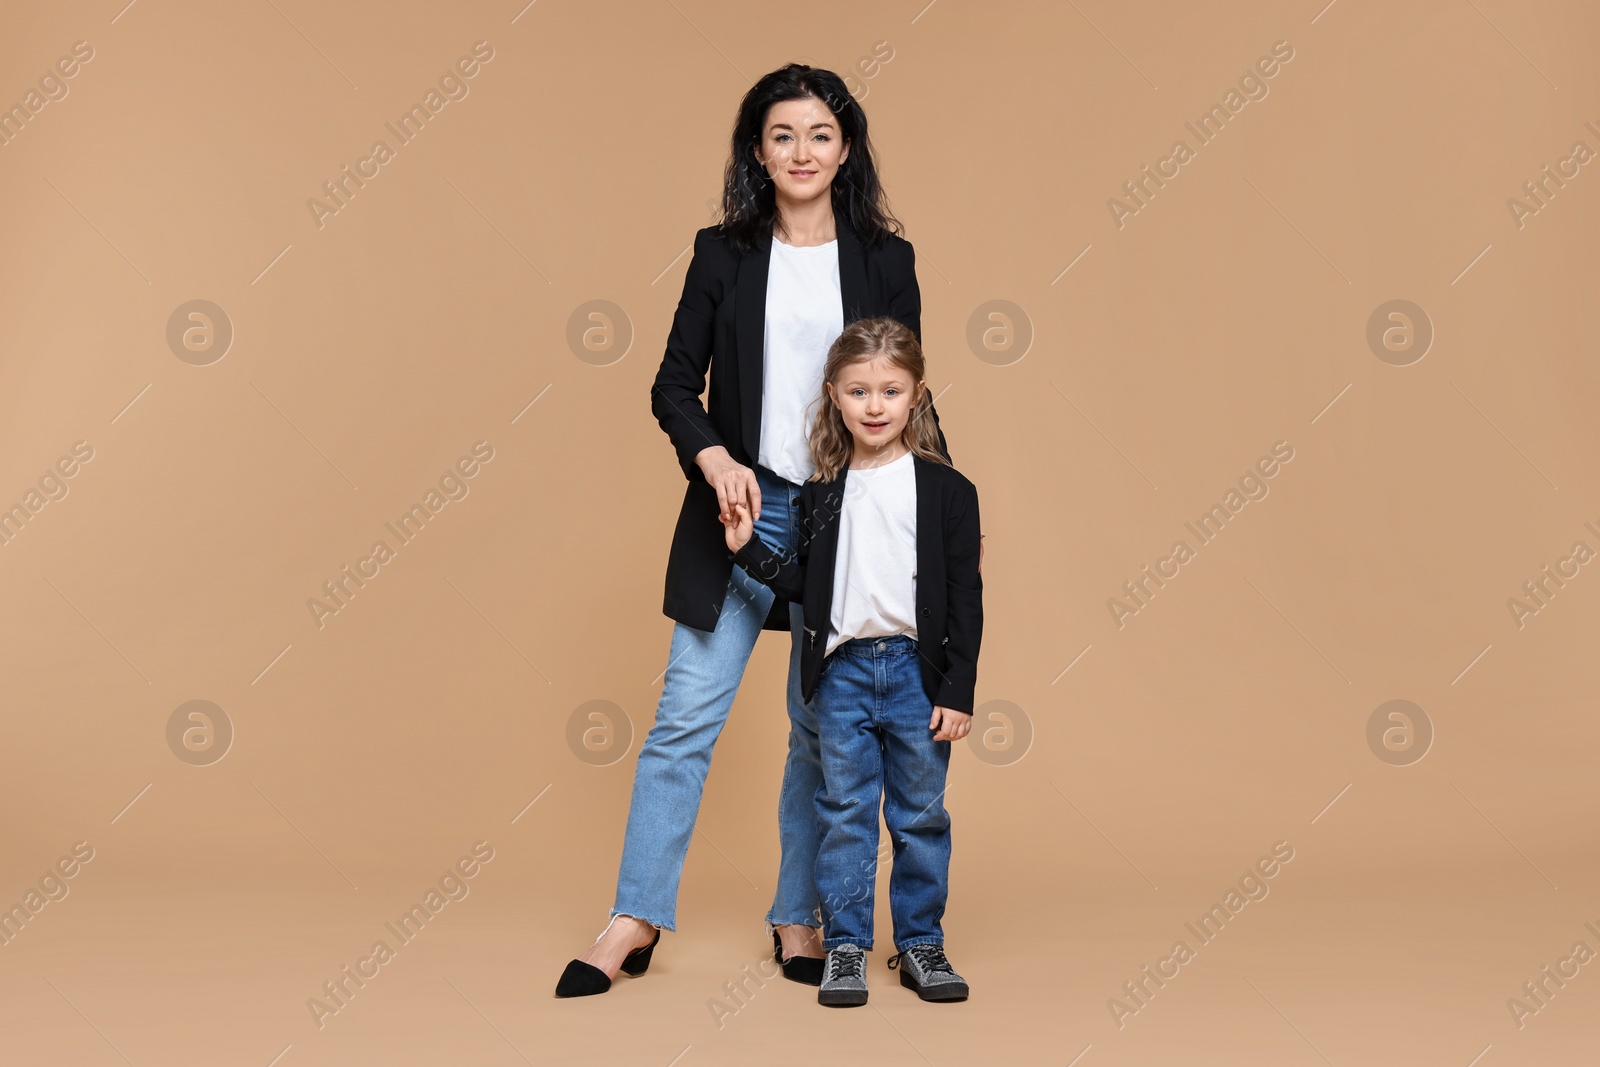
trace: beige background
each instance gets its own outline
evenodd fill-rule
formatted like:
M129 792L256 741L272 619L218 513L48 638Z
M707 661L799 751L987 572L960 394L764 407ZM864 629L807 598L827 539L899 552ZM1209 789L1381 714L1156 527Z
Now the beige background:
M0 102L18 101L80 39L95 55L0 153L0 505L16 504L80 440L94 455L0 552L5 727L0 902L16 903L80 840L94 856L0 953L5 1064L838 1063L1220 1064L1581 1064L1596 1058L1600 963L1589 963L1519 1029L1506 1001L1600 926L1595 656L1600 580L1587 565L1519 629L1506 602L1581 540L1599 550L1593 343L1600 181L1590 163L1519 229L1506 202L1581 140L1600 151L1599 13L1579 0L1177 4L703 3L228 4L100 1L6 6ZM696 229L711 222L736 102L756 77L792 59L847 72L869 115L890 200L917 249L931 380L955 459L981 490L987 551L981 742L955 751L950 952L975 989L966 1005L922 1005L874 957L868 1010L826 1013L796 984L753 981L774 877L786 638L764 635L716 755L671 934L648 975L581 1002L550 997L559 969L600 927L610 904L637 743L651 721L672 628L659 603L682 477L646 403ZM306 605L479 440L495 450L468 488L320 629ZM479 840L495 858L320 1031L306 1005ZM321 229L306 205L479 40L494 58ZM1123 628L1106 606L1280 440L1295 458ZM1395 298L1420 305L1435 333L1424 359L1395 367L1367 346L1368 317ZM1419 705L1435 733L1425 759L1397 767L1368 748L1368 718L1395 698ZM191 766L168 747L167 722L187 700L214 701L235 732L221 761ZM192 366L167 345L168 318L196 298L219 305L236 334L221 360ZM1198 147L1186 129L1281 40L1295 53L1213 143ZM1280 840L1295 856L1208 946L1185 930ZM1106 203L1181 137L1196 157L1119 230ZM1119 1029L1106 1002L1183 937L1196 957ZM609 766L590 765L567 744L569 719L593 699L617 705ZM622 309L608 348L572 348L568 320L597 299ZM998 299L1015 305L1010 346L973 350L968 329Z

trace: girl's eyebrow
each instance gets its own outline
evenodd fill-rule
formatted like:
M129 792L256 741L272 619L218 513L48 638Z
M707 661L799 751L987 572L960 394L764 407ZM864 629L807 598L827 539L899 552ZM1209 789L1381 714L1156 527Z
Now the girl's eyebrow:
M827 128L831 128L835 125L830 121L820 121L822 122L812 123L811 129ZM792 130L793 128L790 124L781 122L772 124L771 129L781 129Z

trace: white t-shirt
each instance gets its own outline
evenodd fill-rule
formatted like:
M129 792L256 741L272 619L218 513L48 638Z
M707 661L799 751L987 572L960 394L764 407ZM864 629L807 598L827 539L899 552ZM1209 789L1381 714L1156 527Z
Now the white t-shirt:
M875 468L852 468L846 477L844 498L840 515L829 632L825 656L846 639L904 634L916 639L917 501L913 455L909 452L889 463Z
M773 237L766 294L762 404L758 463L793 483L804 483L815 472L808 446L809 431L822 394L824 364L828 350L844 328L837 239L812 247L792 247Z

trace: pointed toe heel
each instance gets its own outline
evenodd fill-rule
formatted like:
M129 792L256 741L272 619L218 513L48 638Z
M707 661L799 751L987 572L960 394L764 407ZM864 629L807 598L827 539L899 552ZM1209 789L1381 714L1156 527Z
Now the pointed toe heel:
M555 996L559 998L588 996L602 994L610 989L613 980L602 970L581 960L573 959L567 965L557 984ZM632 977L643 976L650 964L654 948L660 939L660 927L656 929L651 943L627 953L618 970Z
M789 980L819 988L822 982L825 960L813 957L796 957L781 964L784 976Z
M808 957L792 957L786 960L782 954L781 938L774 929L773 935L775 948L774 957L786 979L815 987L821 985L825 962L822 958Z
M653 954L653 950L660 939L660 930L658 927L650 943L629 953L620 966L620 970L632 977L637 977L642 975L647 971Z
M574 959L569 962L559 980L555 992L555 997L562 998L596 995L604 993L610 988L611 980L602 970L580 960Z

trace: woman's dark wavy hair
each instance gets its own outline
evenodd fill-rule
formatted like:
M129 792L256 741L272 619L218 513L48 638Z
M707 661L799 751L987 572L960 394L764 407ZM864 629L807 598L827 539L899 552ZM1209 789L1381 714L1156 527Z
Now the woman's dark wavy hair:
M770 106L788 100L815 98L833 111L842 140L850 145L849 156L837 172L830 190L834 212L846 216L863 245L879 246L889 234L902 234L903 226L884 206L885 198L872 155L866 114L836 73L793 62L762 77L745 95L739 108L731 139L731 154L725 173L721 227L736 249L749 252L763 236L771 234L777 212L774 183L755 158L754 150L760 145Z

